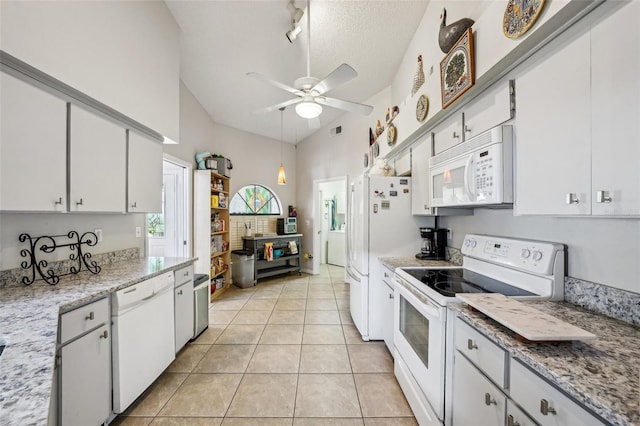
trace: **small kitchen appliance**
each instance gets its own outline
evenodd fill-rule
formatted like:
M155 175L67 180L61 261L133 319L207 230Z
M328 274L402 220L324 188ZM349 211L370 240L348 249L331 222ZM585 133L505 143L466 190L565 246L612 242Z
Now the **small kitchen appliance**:
M429 159L430 196L431 206L436 207L495 206L513 203L513 130L511 125L501 125L478 135L435 155Z
M422 239L421 252L415 255L416 259L429 260L446 260L446 246L448 230L446 229L424 228L420 228L420 235Z
M394 326L394 373L420 425L451 425L450 404L444 404L452 398L450 368L445 367L453 358L453 349L451 329L455 314L446 309L447 303L459 301L456 295L462 293L496 293L519 299L552 300L564 300L565 246L555 243L472 234L467 234L462 244L463 266L435 267L404 267L395 269Z
M278 235L293 234L297 233L297 217L288 217L284 218L277 218L277 231Z

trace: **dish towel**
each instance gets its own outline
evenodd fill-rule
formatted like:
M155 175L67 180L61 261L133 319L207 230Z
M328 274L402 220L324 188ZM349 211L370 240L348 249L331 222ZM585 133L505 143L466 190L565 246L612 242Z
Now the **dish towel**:
M265 243L265 245L264 256L267 261L272 261L274 257L273 254L273 243L271 242L267 243Z
M298 252L298 250L297 245L295 241L289 241L288 244L288 246L290 254L297 254Z

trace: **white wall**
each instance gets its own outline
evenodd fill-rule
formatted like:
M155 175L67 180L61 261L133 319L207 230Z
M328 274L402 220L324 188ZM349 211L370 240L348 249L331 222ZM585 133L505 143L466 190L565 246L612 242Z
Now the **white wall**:
M542 217L514 217L512 210L476 209L474 216L452 217L441 218L440 225L453 229L453 247L460 248L464 234L470 232L555 241L568 245L568 275L578 278L640 293L640 221L636 219L560 218ZM347 132L339 145L340 138L331 139L323 129L299 145L298 153L299 181L298 202L303 212L303 225L306 233L311 231L309 215L312 199L310 195L313 179L347 174L351 176L362 170L362 154L365 150L368 128L374 125L376 120L384 118L387 106L399 104L402 113L416 107L414 103L402 104L406 100L414 101L409 97L418 53L423 55L426 82L419 93L427 93L431 101L428 118L441 109L438 65L444 55L438 48L437 39L440 13L445 1L432 1L427 8L423 19L389 89L368 102L376 104L376 108L370 117L364 119L348 114L330 125L343 124ZM500 27L504 6L501 2L461 2L446 2L448 23L467 16L475 19L477 77L485 72L494 62L517 46L520 41L514 41L502 36ZM536 25L544 22L569 2L566 1L549 2ZM339 152L343 158L330 157L329 152ZM428 75L431 64L434 68L433 75ZM418 123L412 123L413 130L417 129ZM399 137L404 129L398 127Z
M25 1L3 0L0 4L0 48L8 53L162 134L177 141L179 132L179 29L164 2L158 1Z
M245 185L256 183L266 186L276 193L283 205L283 213L287 214L287 205L295 205L297 179L296 166L296 150L294 146L285 142L283 146L283 163L287 177L287 185L276 185L281 152L281 142L272 139L228 127L215 123L186 86L180 83L180 136L178 145L164 145L164 152L192 164L196 169L195 154L205 151L222 155L232 160L233 168L230 172L232 194Z

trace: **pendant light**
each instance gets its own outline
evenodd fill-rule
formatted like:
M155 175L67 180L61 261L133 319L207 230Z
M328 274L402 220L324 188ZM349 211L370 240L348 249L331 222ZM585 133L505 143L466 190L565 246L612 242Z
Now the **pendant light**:
M285 170L283 166L282 160L283 156L283 113L285 108L283 107L284 108L280 108L281 114L281 163L279 168L278 177L277 181L278 185L285 185L286 183L286 179Z

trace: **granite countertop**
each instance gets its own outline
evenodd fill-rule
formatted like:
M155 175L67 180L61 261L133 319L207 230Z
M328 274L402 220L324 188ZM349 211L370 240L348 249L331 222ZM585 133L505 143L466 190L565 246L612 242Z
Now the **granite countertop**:
M87 272L63 277L57 285L51 286L42 281L37 281L29 286L8 286L0 289L0 335L9 342L0 358L0 422L1 426L20 425L47 425L50 395L52 389L59 314L98 299L105 297L111 293L149 278L193 263L193 258L151 258L124 261L104 266L98 276Z
M380 257L379 259L382 264L386 267L391 269L395 269L399 267L436 267L459 266L449 261L431 260L421 260L414 257L416 256L408 256L406 257Z
M591 332L597 336L596 340L555 343L520 343L515 338L515 333L480 312L469 311L464 303L454 303L447 305L461 317L506 350L515 358L523 362L573 398L614 425L640 425L640 332L640 328L618 320L612 319L564 302L534 301L525 301L527 305L562 320Z

